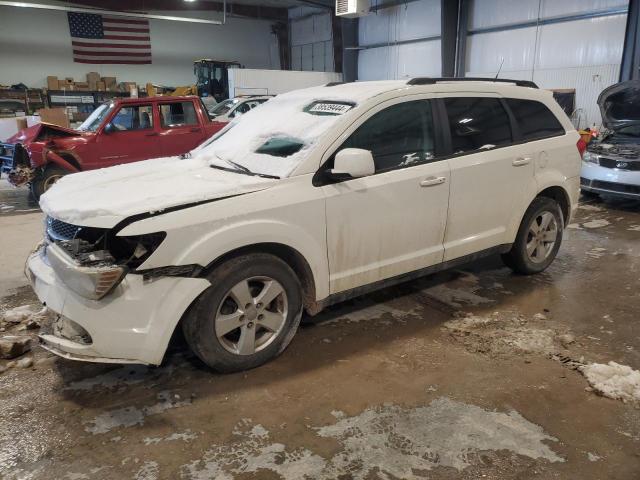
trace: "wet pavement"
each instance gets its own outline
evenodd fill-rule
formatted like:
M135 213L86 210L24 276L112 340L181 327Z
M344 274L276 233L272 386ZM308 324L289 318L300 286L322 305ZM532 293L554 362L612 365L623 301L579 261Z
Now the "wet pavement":
M558 258L547 271L534 277L515 276L494 258L369 295L328 309L299 330L290 347L278 359L251 371L228 375L211 373L176 340L162 367L96 365L61 360L35 347L32 368L11 368L0 374L0 478L11 479L371 479L532 479L640 479L640 405L596 395L579 371L580 364L614 361L640 370L640 203L584 199L577 217L569 226ZM37 302L17 266L3 268L0 287L0 310ZM4 241L8 227L21 218L24 240L2 245L20 256L23 248L38 241L42 215L0 212L0 229ZM0 204L10 201L0 188Z
M0 180L0 215L16 215L34 212L38 212L39 208L37 203L29 194L28 187L14 187L7 182L4 176Z

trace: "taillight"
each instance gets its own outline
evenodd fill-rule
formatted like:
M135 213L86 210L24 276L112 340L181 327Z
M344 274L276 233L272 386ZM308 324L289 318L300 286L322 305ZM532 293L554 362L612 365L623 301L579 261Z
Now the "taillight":
M587 143L581 138L580 138L577 143L576 146L580 155L581 159L584 157L584 154L587 148Z

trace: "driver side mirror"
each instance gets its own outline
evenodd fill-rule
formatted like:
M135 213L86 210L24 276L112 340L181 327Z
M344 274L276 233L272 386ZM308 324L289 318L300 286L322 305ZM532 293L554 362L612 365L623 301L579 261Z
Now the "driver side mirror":
M103 130L104 133L106 134L110 134L116 131L116 130L113 124L111 122L107 124L106 124Z
M346 148L341 150L335 155L334 164L334 168L328 171L331 178L337 180L344 180L354 178L358 178L373 175L375 172L375 166L372 154L369 150L354 148Z

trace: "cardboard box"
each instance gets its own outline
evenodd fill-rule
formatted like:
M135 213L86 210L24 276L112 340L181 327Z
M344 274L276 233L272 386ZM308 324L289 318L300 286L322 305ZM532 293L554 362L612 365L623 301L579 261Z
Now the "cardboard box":
M94 91L98 90L97 89L97 83L101 81L101 78L99 73L95 72L88 72L86 76L89 90Z
M50 123L56 125L64 127L69 128L69 119L66 113L65 108L45 108L38 111L42 122L46 123Z
M105 81L99 81L97 82L96 83L96 90L98 91L102 91L102 92L106 91Z
M75 82L74 85L75 89L78 90L85 91L89 90L89 84L86 82Z
M115 89L116 87L116 77L102 77L102 80L105 84L105 88L108 90Z
M62 80L57 83L59 83L58 90L62 90L69 91L74 90L74 84L72 83L70 84L65 81L67 80Z
M47 76L47 89L50 90L57 90L59 87L59 81L57 76Z
M97 82L101 80L101 77L99 73L95 72L88 72L86 75L86 79L88 83L93 82Z
M71 77L66 77L65 80L64 80L67 85L73 85L74 83L74 79Z
M135 89L137 89L137 84L134 82L123 82L121 83L122 89L122 91L129 92L130 92Z
M27 117L23 117L21 118L16 118L16 122L18 131L20 131L28 127Z

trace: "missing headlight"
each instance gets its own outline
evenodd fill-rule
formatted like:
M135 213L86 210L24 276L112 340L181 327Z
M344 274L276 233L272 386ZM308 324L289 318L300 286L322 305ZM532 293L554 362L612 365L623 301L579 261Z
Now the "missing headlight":
M157 232L153 233L134 236L116 236L110 237L107 241L109 251L118 262L124 262L129 268L134 269L143 264L160 245L166 237L166 232Z

